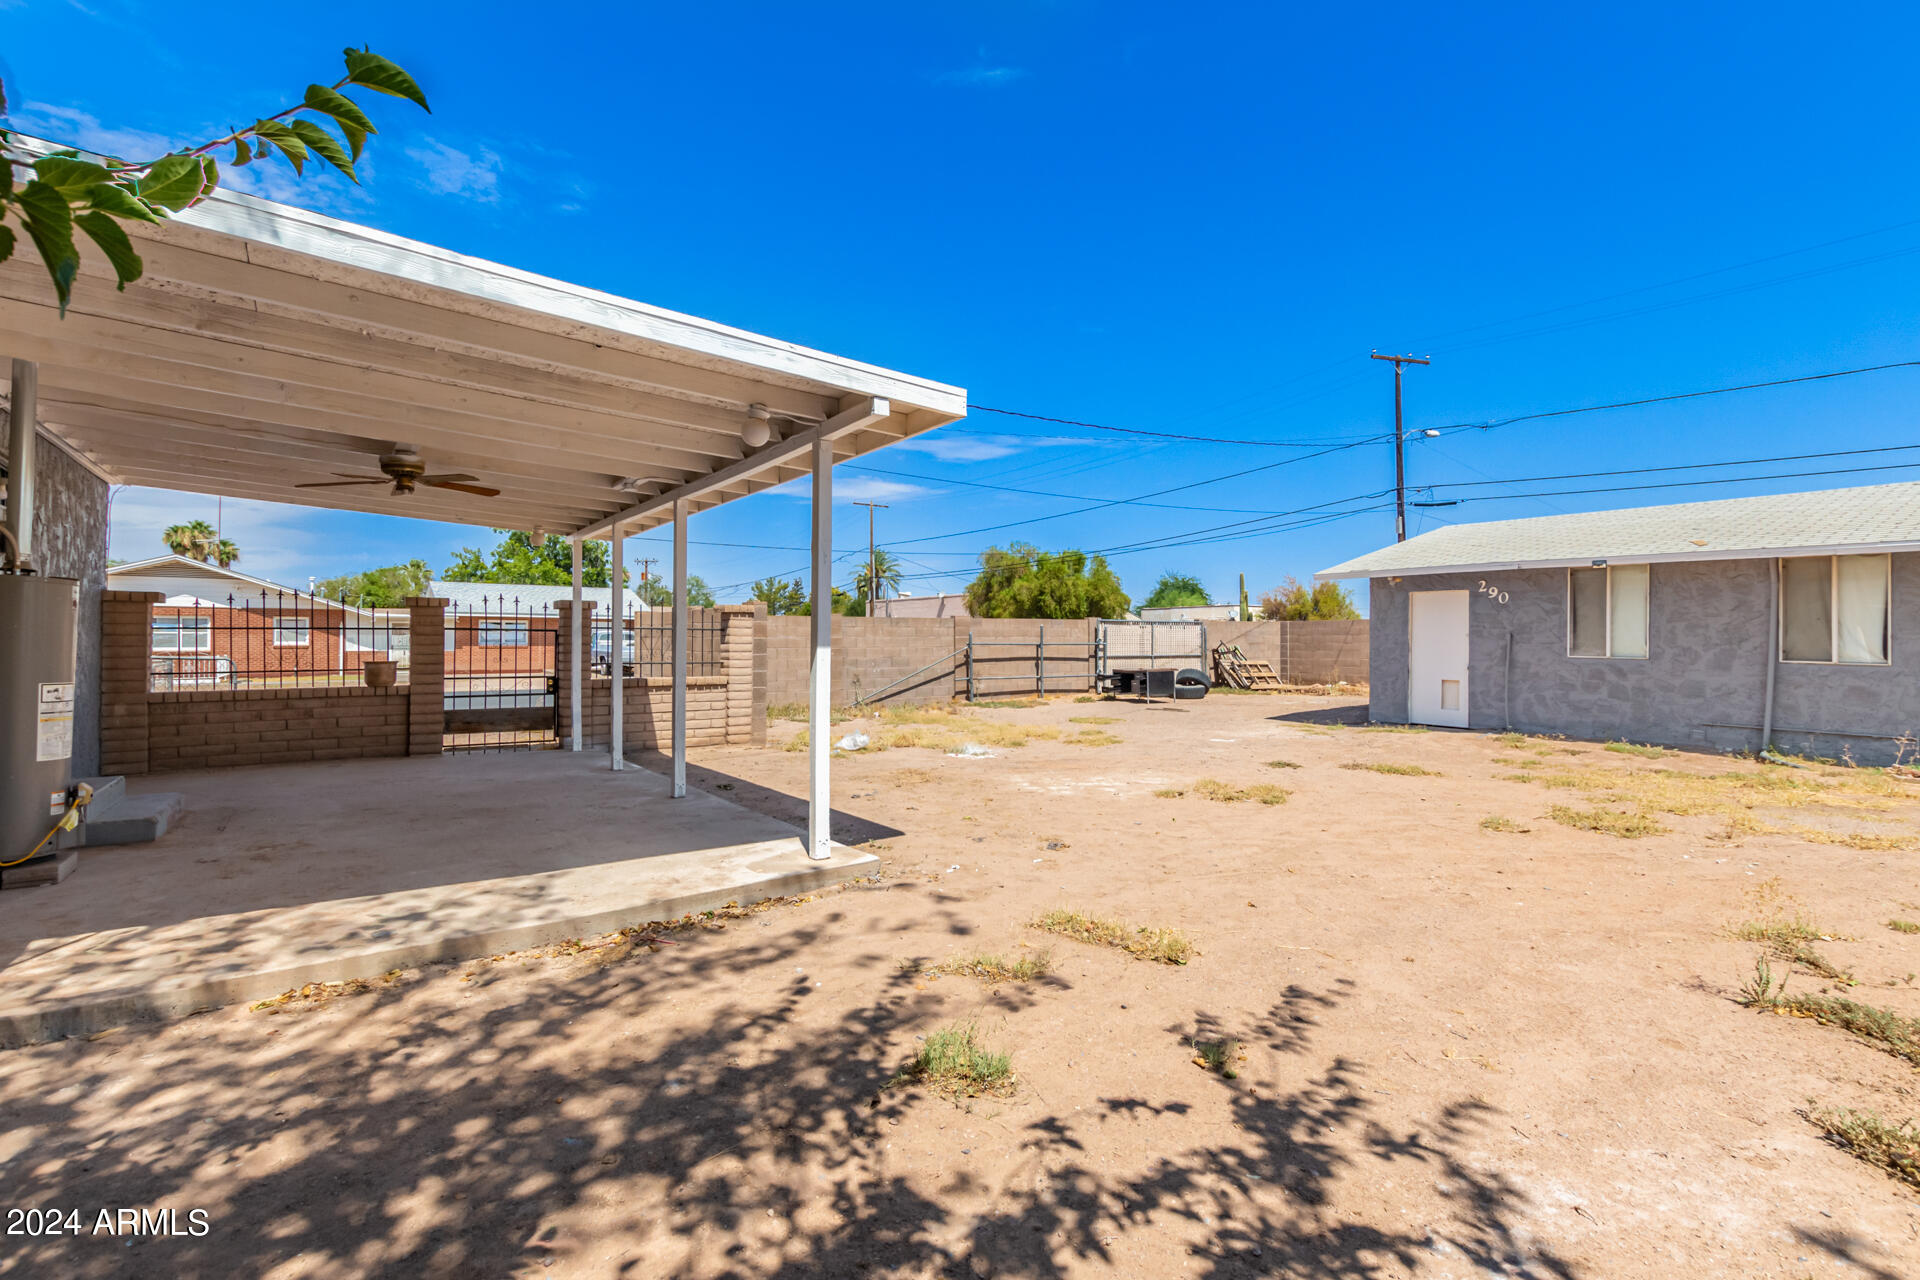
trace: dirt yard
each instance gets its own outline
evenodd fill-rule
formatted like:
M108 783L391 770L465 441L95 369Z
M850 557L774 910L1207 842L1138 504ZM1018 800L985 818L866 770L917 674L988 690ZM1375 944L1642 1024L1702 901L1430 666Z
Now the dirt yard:
M703 925L397 975L389 983L0 1054L0 1156L13 1208L167 1207L206 1211L207 1233L154 1240L5 1238L0 1273L25 1276L1134 1277L1902 1277L1920 1275L1918 1193L1822 1134L1826 1108L1919 1115L1913 1062L1890 1051L1920 1011L1920 938L1887 922L1919 919L1920 781L1478 734L1365 729L1352 699L1215 695L1197 703L1076 702L864 722L873 744L836 762L837 835L882 853L884 878ZM779 721L771 747L698 753L695 784L797 819L807 757L781 747L802 726ZM902 1068L965 1023L1012 1071L982 1055L980 1094L953 1101ZM1197 950L1182 966L1030 927L1050 911L1125 921L1115 940L1160 955L1178 932ZM1800 1006L1744 1007L1739 996L1767 950ZM1891 1011L1878 1041L1821 1013L1837 997Z

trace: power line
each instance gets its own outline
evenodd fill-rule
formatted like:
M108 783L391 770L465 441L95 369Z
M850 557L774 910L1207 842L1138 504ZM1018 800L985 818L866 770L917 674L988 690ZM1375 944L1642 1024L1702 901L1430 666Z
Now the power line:
M1731 484L1788 479L1798 479L1882 472L1920 468L1920 461L1851 468L1839 468L1748 476L1726 477L1632 485L1624 485L1512 494L1472 495L1454 500L1448 504L1519 499L1524 498L1584 495Z
M1877 365L1680 393L1676 393L1620 402L1524 414L1482 423L1456 423L1432 429L1444 432L1471 430L1488 430L1524 422L1647 405L1846 377L1901 368L1920 367L1920 360L1908 360Z
M1469 482L1444 482L1416 487L1427 490L1503 485L1648 474L1738 466L1744 466L1920 450L1920 443L1757 458L1575 473L1569 473L1501 479L1488 478Z
M1165 504L1129 499L1096 498L1092 495L1060 493L917 473L844 463L838 469L892 477L927 481L932 483L949 484L1015 494L1078 501L1094 500L1172 510L1207 511L1230 514L1274 514L1270 509L1254 509L1192 506L1180 504Z

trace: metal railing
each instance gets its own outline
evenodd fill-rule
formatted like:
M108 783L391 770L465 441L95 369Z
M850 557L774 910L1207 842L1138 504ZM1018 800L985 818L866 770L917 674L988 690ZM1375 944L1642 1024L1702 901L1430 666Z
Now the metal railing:
M661 608L623 619L623 675L670 678L673 670L673 632L671 611ZM689 611L687 676L726 675L723 645L725 625L723 617L708 610ZM608 619L594 619L591 630L589 670L593 677L609 678L611 667L612 627Z
M1085 640L1046 640L1046 627L1041 624L1035 641L1015 640L981 640L970 630L966 649L967 701L976 701L982 692L995 692L981 687L988 684L1007 684L1023 688L1030 686L1036 695L1045 696L1050 681L1072 680L1076 689L1090 689L1093 683L1093 642ZM1078 670L1049 672L1047 667L1049 650L1072 649L1082 651ZM1032 674L1023 672L1003 675L981 673L980 663L1011 660L1024 662L1030 657L1033 664ZM1006 655L980 654L978 650L1014 650ZM1018 688L1005 688L997 692L1015 692Z
M360 609L308 593L264 589L258 593L211 599L195 597L151 606L149 626L149 690L155 692L357 686L366 683L404 679L410 653L410 625L407 611ZM392 672L367 673L367 663L394 663Z
M560 634L558 613L543 601L524 601L508 587L449 609L444 623L443 750L454 752L554 749L560 746L556 664Z

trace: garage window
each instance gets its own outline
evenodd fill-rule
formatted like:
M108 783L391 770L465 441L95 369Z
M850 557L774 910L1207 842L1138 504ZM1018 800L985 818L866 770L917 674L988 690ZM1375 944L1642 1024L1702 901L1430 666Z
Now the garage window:
M1889 663L1890 591L1891 557L1887 555L1786 557L1780 561L1781 616L1779 641L1781 661L1794 662L1879 665Z
M1569 569L1568 583L1568 651L1570 656L1603 658L1642 659L1649 655L1650 613L1650 568L1646 564Z

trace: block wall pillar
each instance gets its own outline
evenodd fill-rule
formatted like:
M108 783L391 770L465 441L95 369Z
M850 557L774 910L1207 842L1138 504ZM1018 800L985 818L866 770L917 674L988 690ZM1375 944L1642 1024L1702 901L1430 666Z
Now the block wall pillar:
M104 775L140 775L150 769L148 695L150 682L151 608L165 598L161 593L111 590L102 593L101 620L101 718L100 769Z
M407 752L408 756L438 756L442 754L445 724L445 610L450 602L442 598L418 596L406 598L410 621Z

